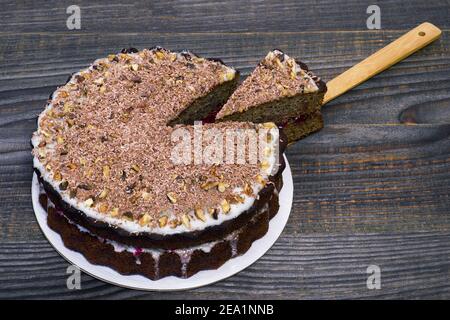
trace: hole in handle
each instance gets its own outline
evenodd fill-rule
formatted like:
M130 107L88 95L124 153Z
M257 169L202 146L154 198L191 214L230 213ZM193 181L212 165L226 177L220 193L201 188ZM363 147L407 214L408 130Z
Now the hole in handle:
M422 31L421 30L418 34L419 36L423 36L422 37L426 35L426 33Z

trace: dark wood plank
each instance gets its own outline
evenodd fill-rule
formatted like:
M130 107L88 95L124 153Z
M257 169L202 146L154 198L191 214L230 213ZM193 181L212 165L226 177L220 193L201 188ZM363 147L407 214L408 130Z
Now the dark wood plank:
M198 0L177 1L173 0L154 0L150 1L140 0L127 1L111 0L91 1L85 0L74 2L67 1L51 2L43 0L3 1L0 16L3 32L41 32L66 31L66 8L74 3L81 7L81 32L144 32L148 31L165 32L251 32L260 31L264 32L334 30L366 30L367 6L377 3L381 9L381 25L383 29L408 29L425 21L433 22L443 28L449 28L449 1L435 0L424 1L418 0L404 1L362 1L358 0L336 1L325 0L319 1L310 0L302 1L291 0L279 1L240 0L220 1Z
M299 57L309 65L311 69L327 81L401 35L403 31L379 32L326 32L275 34L226 34L222 35L174 34L110 34L102 35L92 34L80 36L68 33L54 34L0 35L1 48L0 73L0 126L5 127L26 126L33 123L28 121L40 112L49 94L59 85L63 84L69 75L88 65L97 58L130 46L141 48L162 45L174 49L188 48L205 56L222 58L226 62L241 70L244 76L248 74L267 51L275 47L281 48L291 55ZM327 105L324 109L325 122L329 124L386 123L412 122L421 123L450 123L450 110L447 106L450 99L450 50L446 43L449 34L446 30L442 39Z
M320 234L311 235L297 234L289 234L285 231L283 235L269 252L248 269L228 279L212 285L187 292L146 292L129 290L109 285L83 274L81 284L81 290L70 291L66 287L66 269L68 265L53 249L46 241L9 242L0 244L0 296L4 298L101 298L110 299L114 298L185 299L187 294L191 298L205 299L209 298L260 299L302 299L335 298L339 299L360 298L448 298L450 294L449 276L450 236L448 232L424 232L400 234L350 234L346 235ZM381 290L368 290L366 286L367 275L366 268L374 263L381 268Z
M450 125L398 126L332 125L294 145L287 153L292 165L295 184L294 210L296 214L292 224L287 227L302 233L319 232L345 233L350 232L380 232L438 230L450 230L450 200L449 196L450 170Z

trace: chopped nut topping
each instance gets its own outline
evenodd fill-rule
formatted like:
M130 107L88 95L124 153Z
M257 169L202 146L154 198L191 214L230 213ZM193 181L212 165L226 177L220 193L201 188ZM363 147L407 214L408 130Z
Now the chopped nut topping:
M144 214L139 220L139 224L142 226L147 225L151 220L151 218L149 214Z
M202 221L205 222L206 220L205 216L203 212L203 209L199 208L196 208L195 211L195 216Z
M115 217L119 216L119 208L113 208L110 213L111 213L112 218L113 217Z
M138 71L139 67L139 65L137 64L133 64L132 63L131 68L133 71Z
M62 176L60 172L55 172L53 178L55 181L60 181L62 180Z
M67 167L72 170L76 169L77 167L77 165L73 163L69 163L68 165L67 163Z
M134 172L138 173L140 171L140 167L138 165L134 164L134 166L133 164L131 168Z
M119 55L121 59L122 59L127 61L131 59L131 58L128 54L124 53L120 53Z
M104 178L108 178L110 175L110 167L106 165L104 166L103 167L103 176Z
M177 200L175 194L171 192L170 192L166 194L168 195L167 196L170 202L174 204L178 201Z
M234 80L235 74L234 70L228 70L225 75L225 79L228 81L232 80L233 78Z
M101 203L103 204L100 204L98 208L99 212L104 213L106 213L108 210L108 205L105 203Z
M164 59L165 56L163 52L161 51L156 51L155 54L158 59Z
M85 173L86 177L90 178L93 174L93 169L92 168L88 169Z
M142 198L147 201L151 199L151 194L149 192L143 191L141 194Z
M283 69L284 67L280 60L277 58L274 59L274 60L276 64L277 64L279 68Z
M46 132L48 131L41 130L41 132L45 137L49 138L51 136L50 133Z
M164 215L165 216L162 216L158 219L159 227L161 227L161 228L165 226L166 226L166 225L168 221L168 217Z
M55 118L56 116L54 111L53 110L49 110L48 112L48 116L51 118Z
M86 71L87 72L83 72L82 71L81 76L83 76L86 80L91 78L91 74L90 73Z
M272 153L272 149L269 147L265 147L263 152L265 157L269 157Z
M105 190L104 188L98 197L100 199L105 199L108 194L109 190L108 192L108 189L105 188Z
M67 119L66 121L69 127L72 127L75 123L76 122L72 119Z
M177 54L175 53L171 53L170 56L170 61L173 62L177 59Z
M169 221L169 224L170 228L174 229L175 228L182 223L180 221L176 219L173 219Z
M235 194L237 195L234 195L234 202L239 203L244 203L245 199L239 195Z
M257 175L256 179L257 181L258 182L262 185L264 186L266 183L265 179L260 175Z
M181 218L181 220L183 224L186 228L190 228L191 227L190 220L188 216L189 215L184 214Z
M263 160L260 165L261 169L265 171L266 171L270 168L270 164L267 160Z
M84 201L84 205L88 207L91 207L93 205L94 201L92 198L88 198L88 199Z
M218 186L218 191L222 193L225 192L226 188L230 187L229 186L229 184L225 183L219 182L217 188Z
M98 78L92 82L94 82L94 83L98 85L102 85L104 83L104 79L102 78Z
M73 104L72 104L68 102L64 104L63 112L67 114L68 113L72 112L73 110Z
M225 198L220 204L223 212L226 213L228 213L230 210L230 206L227 200Z
M219 183L217 182L208 181L204 183L201 186L202 189L207 191L217 186L218 186Z
M293 79L295 79L297 75L295 71L293 70L291 70L290 75L291 79L295 80Z
M249 184L247 182L244 187L244 194L250 197L253 196L253 190Z

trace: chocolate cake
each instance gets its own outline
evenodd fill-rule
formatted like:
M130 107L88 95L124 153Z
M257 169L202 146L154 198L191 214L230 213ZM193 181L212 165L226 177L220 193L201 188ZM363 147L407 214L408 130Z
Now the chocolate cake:
M236 86L238 73L218 60L205 59L186 51L178 53L158 47L140 51L129 49L96 61L87 69L73 75L65 85L57 89L38 119L38 128L32 138L34 167L43 189L42 203L48 211L48 225L60 234L66 246L81 253L92 263L106 265L124 274L141 274L151 279L157 279L168 276L188 277L201 270L217 268L229 259L248 250L252 242L266 233L270 219L278 210L278 192L282 185L281 173L285 167L281 156L287 142L282 132L271 122L255 124L248 121L229 121L209 124L193 121L202 119L221 107Z
M290 57L279 50L273 50L261 61L255 69L236 90L215 118L220 121L251 121L257 123L273 121L282 128L287 127L288 142L293 142L323 127L323 121L320 113L320 109L326 89L325 83L312 73L306 65Z

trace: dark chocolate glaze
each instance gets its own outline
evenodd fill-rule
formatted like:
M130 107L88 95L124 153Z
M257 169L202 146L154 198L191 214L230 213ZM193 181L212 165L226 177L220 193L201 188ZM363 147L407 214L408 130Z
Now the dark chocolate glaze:
M133 47L128 47L130 48L125 48L121 50L121 53L127 54L130 53L137 53L139 50Z

